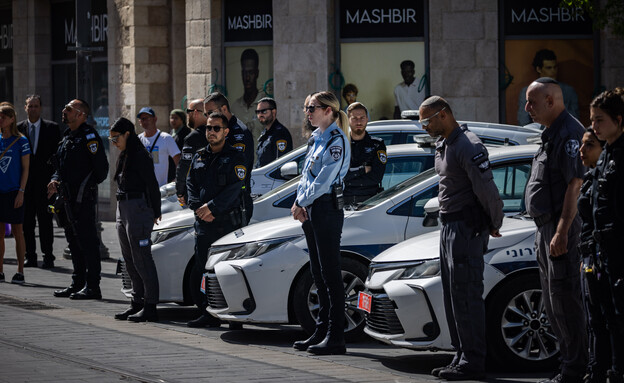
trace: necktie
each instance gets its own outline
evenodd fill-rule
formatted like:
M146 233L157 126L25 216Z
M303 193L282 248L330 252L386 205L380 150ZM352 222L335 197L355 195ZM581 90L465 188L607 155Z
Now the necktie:
M32 151L34 155L35 153L35 149L36 143L35 138L36 140L35 133L35 126L34 124L30 124L29 132L29 136L32 146Z

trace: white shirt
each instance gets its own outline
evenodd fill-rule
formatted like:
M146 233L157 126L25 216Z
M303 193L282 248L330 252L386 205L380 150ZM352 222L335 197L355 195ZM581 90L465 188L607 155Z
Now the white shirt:
M157 129L156 134L150 137L146 137L144 132L138 135L139 138L150 154L153 160L155 173L159 186L161 186L167 183L169 163L168 158L180 154L180 151L173 137L167 133L161 131ZM157 136L158 136L155 146L151 149Z
M400 111L409 110L418 110L420 106L424 100L424 87L423 91L419 92L418 89L419 86L418 81L414 80L409 86L403 82L397 85L394 90L395 100L395 105L398 106Z
M26 132L30 140L30 142L32 146L32 153L35 154L38 146L38 138L41 127L41 119L38 119L34 124L29 121L31 120L27 120L27 132ZM34 133L31 137L31 126L33 125L35 126Z

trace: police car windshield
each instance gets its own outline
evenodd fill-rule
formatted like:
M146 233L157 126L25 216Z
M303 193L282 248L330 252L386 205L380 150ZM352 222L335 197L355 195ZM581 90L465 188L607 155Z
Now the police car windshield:
M378 205L409 188L417 184L427 180L436 175L434 168L431 168L417 175L391 187L379 193L358 205L357 210L365 210Z
M300 181L301 177L301 175L289 180L275 188L255 199L254 202L259 202L267 199L284 190L294 184L296 184Z

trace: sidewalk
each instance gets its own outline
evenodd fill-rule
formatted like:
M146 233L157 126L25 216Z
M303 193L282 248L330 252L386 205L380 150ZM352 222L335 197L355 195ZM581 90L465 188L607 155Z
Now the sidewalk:
M431 368L449 363L449 353L416 352L382 345L371 340L350 344L346 355L321 357L295 351L291 346L293 341L304 338L305 334L296 326L245 326L243 330L229 330L226 325L218 329L190 329L184 324L196 315L194 309L170 304L159 305L161 323L140 324L113 320L113 313L125 310L129 301L120 293L121 281L114 273L120 252L113 223L104 222L103 242L109 248L111 259L102 262L102 291L104 299L100 301L77 301L53 297L52 291L69 285L71 274L71 261L62 258L62 250L66 243L60 230L55 229L55 270L25 268L26 285L20 286L0 282L0 348L0 382L260 382L420 382L437 380L428 374ZM4 272L8 281L16 270L14 239L7 238ZM512 382L535 382L542 374L511 378Z

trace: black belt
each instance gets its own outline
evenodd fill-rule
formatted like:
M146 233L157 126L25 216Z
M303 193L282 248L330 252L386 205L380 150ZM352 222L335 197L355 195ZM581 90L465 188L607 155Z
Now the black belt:
M140 199L144 198L144 193L133 192L130 192L122 194L117 194L116 197L117 201L125 200Z
M451 222L464 220L464 215L462 211L457 211L459 212L445 213L441 213L440 211L439 215L441 222L444 224Z

